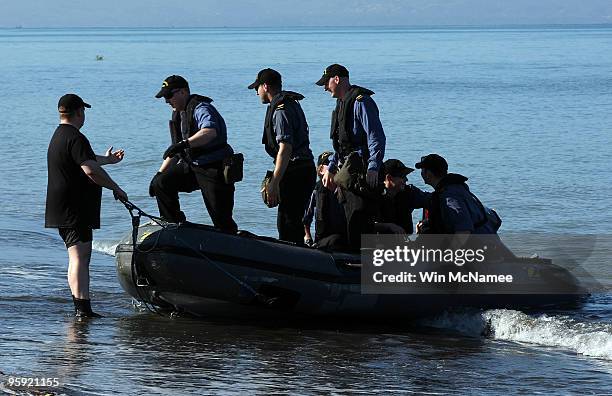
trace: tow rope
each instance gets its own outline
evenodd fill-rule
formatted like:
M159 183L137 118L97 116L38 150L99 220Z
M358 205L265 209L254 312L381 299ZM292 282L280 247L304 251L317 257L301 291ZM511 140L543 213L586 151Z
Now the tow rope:
M146 276L146 272L140 267L136 257L137 252L141 252L137 245L138 232L141 217L147 217L157 224L165 230L169 224L162 219L148 214L128 200L116 198L122 202L130 214L132 222L132 247L131 268L132 282L140 300L149 312L164 316L162 312L158 309L154 305L147 303L147 297L143 288L151 286L151 283ZM155 248L156 244L155 242L153 246L149 251ZM141 251L146 253L148 251Z
M138 248L137 240L141 217L148 218L165 230L178 228L178 224L168 222L161 218L147 214L137 206L128 200L118 198L124 205L130 214L132 221L132 247L131 268L133 284L141 300L148 311L161 315L163 314L154 306L150 307L146 300L142 288L152 287L152 281L147 277L146 270L140 267L139 263L136 259L136 253L148 253L155 249L162 233L158 233L156 240L152 247L147 250L142 250ZM191 250L204 259L211 265L237 283L252 294L257 300L266 304L272 304L274 299L268 298L258 292L250 285L229 272L220 266L205 255L191 246L175 234L175 239L179 241L186 247Z

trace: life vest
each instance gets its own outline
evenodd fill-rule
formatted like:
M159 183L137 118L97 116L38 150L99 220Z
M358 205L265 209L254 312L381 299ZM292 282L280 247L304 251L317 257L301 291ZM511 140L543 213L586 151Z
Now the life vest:
M304 99L304 96L296 92L290 91L282 91L274 97L270 103L267 109L264 124L264 129L262 139L262 144L264 144L266 152L273 158L276 159L280 146L276 140L276 134L274 128L274 119L273 117L276 110L287 110L291 112L291 114L299 114L302 110L298 101ZM293 150L294 152L299 148L294 146ZM308 131L299 131L301 132L308 133ZM308 144L308 139L306 139L306 144Z
M343 100L338 99L336 105L335 109L332 113L331 127L330 136L332 140L335 151L339 153L342 159L354 151L361 150L362 158L366 160L369 158L369 153L366 134L362 133L354 138L353 134L354 122L354 107L355 101L362 101L364 97L373 95L375 93L368 89L354 85L352 85L346 94Z
M194 122L194 112L196 107L201 103L210 103L214 100L208 97L195 94L191 94L185 109L185 119L186 125L184 134L181 128L181 120L180 113L175 110L172 114L172 119L170 122L170 132L172 143L176 143L192 136L199 130L198 124ZM180 156L186 159L190 162L201 156L210 154L218 150L227 149L227 135L218 130L217 135L212 141L203 146L186 149ZM212 105L209 109L217 119L222 117Z

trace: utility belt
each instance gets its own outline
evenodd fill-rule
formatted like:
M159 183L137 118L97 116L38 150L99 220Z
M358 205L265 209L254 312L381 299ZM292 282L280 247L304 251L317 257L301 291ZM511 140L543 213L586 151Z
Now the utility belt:
M242 181L243 177L243 171L244 157L242 153L233 153L221 159L214 160L210 162L206 162L195 160L190 163L191 166L203 169L212 168L218 169L222 172L224 181L227 184L231 184Z
M286 169L285 174L287 174L287 172L291 172L302 169L312 167L314 166L314 160L310 158L299 158L289 162Z
M365 160L355 150L345 157L341 167L335 176L334 179L335 184L344 189L366 198L375 199L379 198L382 194L384 189L384 185L382 182L382 172L378 172L379 182L376 188L371 188L366 181L367 167Z
M283 179L287 177L293 177L292 174L296 171L304 169L311 167L314 168L314 164L313 159L306 158L302 159L298 159L289 162L283 176ZM269 204L267 193L268 185L273 177L273 171L267 170L266 174L262 181L260 190L261 192L263 202L269 207L274 207ZM279 197L277 204L281 202Z

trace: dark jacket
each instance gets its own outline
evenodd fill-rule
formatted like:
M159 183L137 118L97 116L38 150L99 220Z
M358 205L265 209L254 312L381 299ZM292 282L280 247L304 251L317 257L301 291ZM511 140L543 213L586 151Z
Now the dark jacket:
M480 202L470 191L466 182L468 178L460 174L448 173L437 185L434 192L431 197L431 207L429 213L429 225L431 233L442 234L452 234L462 231L468 231L475 234L489 234L496 233L488 222L484 207Z
M381 199L379 213L379 222L392 223L402 227L408 234L413 234L413 229L412 214L414 209L423 208L429 208L430 205L431 193L425 192L409 183L403 190L399 192L393 197L386 195Z

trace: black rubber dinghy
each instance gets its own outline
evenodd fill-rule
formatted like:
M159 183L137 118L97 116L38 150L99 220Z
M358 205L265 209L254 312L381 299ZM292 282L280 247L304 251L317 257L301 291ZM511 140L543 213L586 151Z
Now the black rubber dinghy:
M290 319L327 318L372 321L396 321L437 314L450 308L458 307L530 309L542 309L581 302L586 294L571 273L545 259L518 258L508 265L530 271L554 273L554 278L564 283L563 292L551 293L543 283L540 294L361 294L360 256L343 253L330 253L244 232L235 235L225 234L209 226L187 223L163 227L153 224L139 226L135 254L131 235L126 236L117 247L116 254L118 278L124 290L133 297L164 310L184 312L198 316L260 319L272 317Z

